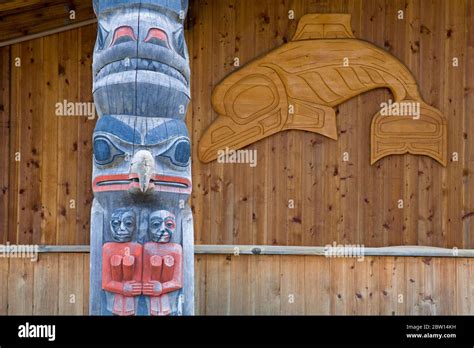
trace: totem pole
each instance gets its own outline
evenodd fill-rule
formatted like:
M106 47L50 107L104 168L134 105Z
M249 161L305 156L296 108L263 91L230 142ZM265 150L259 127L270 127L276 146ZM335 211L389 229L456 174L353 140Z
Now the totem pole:
M184 119L190 98L190 81L189 60L185 41L183 24L187 8L187 0L94 0L94 8L98 21L98 31L93 60L93 96L99 116L93 135L94 159L92 181L94 196L91 218L90 299L90 315L137 315L194 315L194 255L192 215L187 201L191 192L191 176L190 143Z

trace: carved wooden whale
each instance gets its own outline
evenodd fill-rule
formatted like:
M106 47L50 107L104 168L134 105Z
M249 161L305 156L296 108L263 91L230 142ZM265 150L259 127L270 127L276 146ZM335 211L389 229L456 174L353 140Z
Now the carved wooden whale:
M385 116L379 111L373 118L371 128L371 164L388 155L408 153L429 156L445 166L447 162L447 121L440 111L422 101L415 79L409 70L394 56L372 44L354 37L351 30L349 14L309 14L302 17L292 41L251 62L227 77L214 88L211 104L219 115L202 136L199 146L199 159L206 163L217 158L218 151L226 148L239 149L278 132L290 129L304 130L324 135L332 139L337 139L336 115L334 107L362 93L378 88L389 88L394 96L393 105L410 110L419 110L418 114L409 113L401 116Z

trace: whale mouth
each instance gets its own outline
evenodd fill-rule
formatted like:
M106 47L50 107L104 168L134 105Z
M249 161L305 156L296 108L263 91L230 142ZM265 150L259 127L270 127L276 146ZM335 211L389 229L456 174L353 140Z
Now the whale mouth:
M119 174L115 175L105 175L96 177L93 182L93 191L96 192L125 191L134 192L139 190L139 179L137 175L133 174ZM154 175L150 180L150 182L147 191L156 192L166 192L190 194L192 187L191 182L186 178L161 175Z
M119 73L127 71L149 71L158 73L165 74L179 81L186 86L188 85L186 77L178 70L172 66L153 60L149 59L139 58L131 58L127 59L123 59L112 62L105 65L99 70L97 72L95 76L95 80L98 81L112 74Z

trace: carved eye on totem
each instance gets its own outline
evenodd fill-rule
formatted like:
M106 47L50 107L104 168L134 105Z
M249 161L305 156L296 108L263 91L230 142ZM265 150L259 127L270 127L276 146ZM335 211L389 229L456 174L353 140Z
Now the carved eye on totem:
M167 34L162 30L158 28L150 28L144 42L157 45L164 47L169 48L169 42Z
M109 139L103 136L98 136L94 138L93 151L94 149L94 159L97 165L106 165L111 163L118 157L126 156L124 152L115 147Z
M129 26L122 26L115 29L113 38L111 43L110 46L118 45L118 44L137 40L136 36L135 36L133 28Z
M174 165L182 167L188 167L190 160L190 153L191 149L190 147L190 143L188 139L178 139L173 145L173 146L164 153L159 156L168 157Z
M174 219L170 218L165 221L165 225L168 229L172 229L174 230L175 228L175 224Z

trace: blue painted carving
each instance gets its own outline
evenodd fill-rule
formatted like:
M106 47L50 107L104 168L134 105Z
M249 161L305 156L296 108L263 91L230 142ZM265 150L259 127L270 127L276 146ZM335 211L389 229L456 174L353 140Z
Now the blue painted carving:
M94 0L94 7L98 20L98 31L93 60L93 92L95 104L100 116L93 133L94 155L92 182L94 194L91 222L91 268L90 313L94 315L177 315L194 313L194 255L192 217L188 201L191 191L191 153L189 136L184 120L190 96L189 85L190 72L183 25L188 2L170 0L114 1ZM174 278L184 278L168 286L166 296L161 298L144 283L141 293L135 279L132 287L125 276L123 284L114 280L110 272L119 272L121 259L125 268L128 261L126 249L131 247L134 267L145 267L138 258L141 252L154 262L160 258L180 262L167 270L167 277L174 268Z
M187 49L184 36L183 22L187 7L187 1L105 1L101 0L94 3L94 8L99 20L98 35L94 52L93 71L94 80L93 91L94 97L99 114L119 114L152 117L172 118L183 120L190 97L189 84L190 75Z
M111 141L107 139L108 138L100 135L96 137L95 136L93 145L94 149L94 158L95 162L99 165L107 165L113 162L116 158L124 155L124 152L116 148Z

